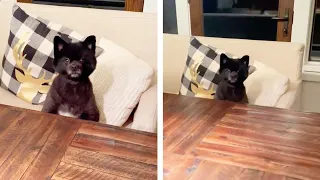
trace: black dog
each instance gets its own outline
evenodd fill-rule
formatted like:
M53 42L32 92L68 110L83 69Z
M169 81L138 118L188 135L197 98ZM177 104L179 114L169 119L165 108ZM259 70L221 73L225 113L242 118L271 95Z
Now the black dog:
M99 121L99 113L93 92L92 85L89 79L89 75L94 71L97 63L95 56L96 42L95 36L88 36L83 42L71 43L67 43L57 35L54 39L54 59L53 66L55 70L59 74L54 80L46 98L42 111L55 114L95 121Z
M246 89L243 83L247 79L248 75L249 65L249 56L245 56L240 59L234 59L228 58L225 54L221 54L220 60L220 64L219 75L221 79L220 83L218 85L215 96L215 99L222 100L227 100L231 101L236 102L248 103L248 97L247 99Z

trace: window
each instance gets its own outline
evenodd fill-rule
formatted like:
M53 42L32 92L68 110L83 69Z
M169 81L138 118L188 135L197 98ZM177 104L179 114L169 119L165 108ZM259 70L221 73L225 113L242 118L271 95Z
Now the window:
M251 1L245 0L203 0L203 15L204 35L214 37L239 38L243 39L266 40L270 40L275 41L277 36L277 21L273 19L278 16L278 8L279 0L270 0L266 1L262 0Z
M260 40L281 41L290 41L292 28L293 10L294 0L190 0L190 9L191 29L192 35L196 35L214 37L234 38Z

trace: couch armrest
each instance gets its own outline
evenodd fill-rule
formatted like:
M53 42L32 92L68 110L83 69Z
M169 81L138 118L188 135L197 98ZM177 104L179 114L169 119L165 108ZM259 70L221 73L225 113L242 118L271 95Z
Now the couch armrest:
M284 95L281 96L276 105L276 107L281 108L289 109L297 111L300 111L301 109L301 90L302 86L301 81L298 81L294 82L290 82L290 85L287 91Z
M136 111L134 115L133 122L131 128L137 130L151 132L155 133L157 130L157 85L155 84L143 93L141 97Z

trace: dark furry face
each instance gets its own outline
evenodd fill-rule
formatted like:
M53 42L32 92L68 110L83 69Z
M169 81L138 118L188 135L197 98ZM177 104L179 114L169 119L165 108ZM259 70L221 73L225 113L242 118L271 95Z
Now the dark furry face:
M228 57L224 54L221 54L220 59L220 66L219 73L222 78L232 84L241 84L246 80L248 76L249 62L249 56L245 56L240 59L233 59Z
M69 79L74 80L78 80L83 78L87 78L94 70L96 66L95 50L96 48L96 40L95 36L90 36L86 38L84 42L71 43L67 43L62 39L58 35L54 39L54 63L53 63L55 71Z

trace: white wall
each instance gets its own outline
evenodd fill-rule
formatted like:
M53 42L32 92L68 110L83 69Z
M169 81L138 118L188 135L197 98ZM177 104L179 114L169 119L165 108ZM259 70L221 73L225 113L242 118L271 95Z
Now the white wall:
M157 0L144 0L144 5L143 12L148 13L157 13Z

